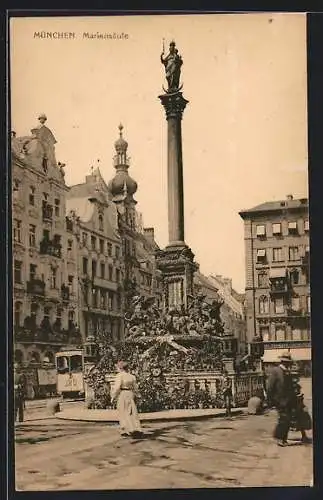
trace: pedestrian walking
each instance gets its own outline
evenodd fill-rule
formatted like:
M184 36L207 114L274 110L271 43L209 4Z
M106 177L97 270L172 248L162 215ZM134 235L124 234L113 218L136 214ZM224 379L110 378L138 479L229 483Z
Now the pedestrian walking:
M302 443L306 444L311 443L311 439L307 436L306 431L312 429L312 420L309 412L304 402L304 396L300 383L299 371L296 369L292 371L293 383L295 398L292 414L292 418L291 427L292 429L301 433L301 439Z
M111 398L111 402L117 401L117 408L119 415L119 421L122 436L141 437L142 435L141 427L138 413L134 397L137 389L136 378L133 374L129 373L128 363L124 361L119 361L117 364L117 368L118 372L115 378L115 383L112 390Z
M20 368L18 363L14 363L14 401L15 417L15 421L17 421L17 416L20 423L24 421L25 394L25 379L24 375L20 372Z
M292 412L295 405L295 394L293 386L293 380L291 370L293 361L289 351L280 356L280 363L278 367L273 368L268 378L267 389L267 399L269 407L275 407L278 413L278 421L274 431L274 438L276 439L279 446L284 446L288 445L288 434L290 429L292 418Z
M229 375L227 370L223 370L223 373L221 381L221 385L222 395L224 400L224 404L226 412L226 416L227 418L231 418L232 396L232 380L230 376Z

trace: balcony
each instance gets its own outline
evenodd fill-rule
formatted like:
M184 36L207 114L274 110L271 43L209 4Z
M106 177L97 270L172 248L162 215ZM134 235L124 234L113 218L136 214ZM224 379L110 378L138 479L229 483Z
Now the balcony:
M27 282L27 293L30 293L34 295L40 296L44 296L45 294L45 282L39 279L34 279Z
M53 217L53 206L49 204L45 203L44 202L42 209L42 218L44 222L48 221L52 221Z
M49 255L54 257L61 258L61 244L57 243L53 241L44 239L40 243L40 254L45 255Z

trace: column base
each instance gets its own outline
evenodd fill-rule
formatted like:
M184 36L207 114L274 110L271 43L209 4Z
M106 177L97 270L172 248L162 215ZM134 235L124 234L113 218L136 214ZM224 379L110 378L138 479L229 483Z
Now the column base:
M194 255L191 249L183 242L172 242L163 250L159 250L156 255L156 261L157 267L161 272L164 291L164 308L187 308L192 299L194 294L193 283L194 274L198 267L197 263L194 262Z

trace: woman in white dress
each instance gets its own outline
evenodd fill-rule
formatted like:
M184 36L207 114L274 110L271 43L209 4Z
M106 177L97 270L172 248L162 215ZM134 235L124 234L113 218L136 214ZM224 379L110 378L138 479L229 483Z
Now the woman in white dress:
M117 400L117 409L119 413L119 419L122 436L138 436L142 434L137 408L134 399L134 394L137 389L136 377L129 372L128 365L125 361L119 361L117 364L117 368L118 372L116 376L114 385L112 389L111 399L112 401Z

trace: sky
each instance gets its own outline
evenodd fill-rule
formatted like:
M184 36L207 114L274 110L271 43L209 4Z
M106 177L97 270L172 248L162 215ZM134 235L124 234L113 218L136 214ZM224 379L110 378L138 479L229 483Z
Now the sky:
M269 200L285 199L291 193L295 198L308 196L306 34L306 14L253 14L156 16L20 18L11 19L10 42L11 123L18 136L29 135L41 112L47 115L47 125L56 136L56 159L66 164L66 183L71 185L83 182L93 166L99 165L104 179L109 182L115 173L112 161L120 121L124 126L124 136L129 144L128 152L131 159L129 173L138 183L138 190L135 196L145 227L154 226L157 243L163 248L168 242L167 195L167 126L164 110L158 98L166 84L164 68L159 60L165 38L165 50L173 38L184 61L182 68L183 95L189 102L184 112L182 124L184 179L185 241L192 249L203 273L230 277L237 292L243 292L245 285L245 262L243 224L238 212ZM74 39L52 39L35 37L34 32L75 32ZM121 39L92 39L83 37L83 32L128 34Z

